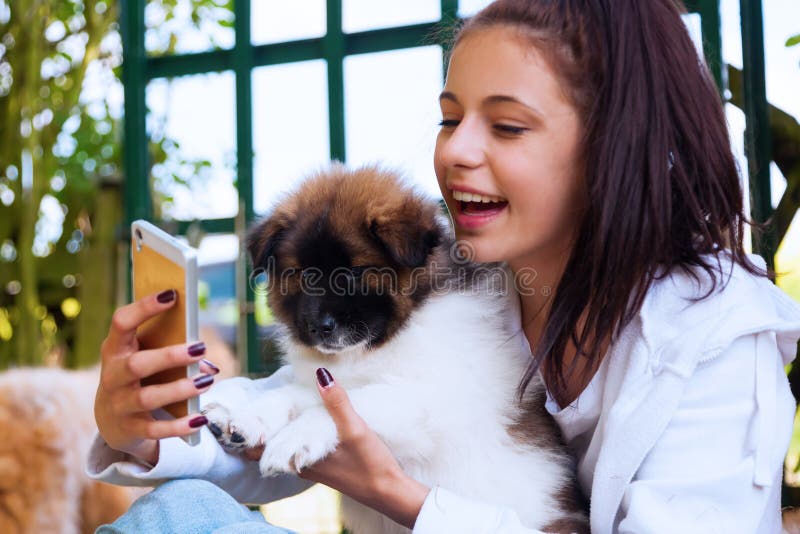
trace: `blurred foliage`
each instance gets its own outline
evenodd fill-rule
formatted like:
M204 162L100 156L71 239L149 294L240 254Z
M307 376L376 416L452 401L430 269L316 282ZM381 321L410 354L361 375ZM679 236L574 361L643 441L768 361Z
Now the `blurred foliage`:
M231 48L234 43L234 25L233 0L148 0L145 9L145 46L149 55L159 56L223 48Z
M787 47L791 47L800 44L800 34L797 34L787 39L786 44Z
M65 348L73 344L86 314L65 315L61 305L67 299L85 300L88 280L84 261L99 251L90 251L101 236L111 240L106 246L113 252L113 232L120 209L105 210L113 220L98 220L98 199L119 204L120 170L119 120L121 113L122 88L116 76L121 62L121 45L116 23L116 6L101 0L76 0L53 3L42 0L0 0L0 138L4 139L0 149L0 241L4 250L0 258L0 309L7 320L0 350L0 367L42 364L47 357L77 366L97 357L89 354L74 358ZM110 279L93 279L106 293L95 297L111 306L113 295ZM92 277L105 274L90 269Z
M112 0L0 0L0 207L0 369L21 365L61 364L71 368L94 364L113 309L120 299L118 260L126 261L128 250L118 250L122 205L121 123L123 108L123 90L121 82L122 45L118 27L119 5ZM174 31L204 31L207 24L230 25L232 20L230 1L196 0L166 0L149 4L156 5L168 23L188 14L188 25L174 26ZM151 164L166 166L161 181L185 184L208 162L181 159L178 144L161 134L150 145ZM167 53L180 41L167 24ZM169 197L156 194L156 205Z

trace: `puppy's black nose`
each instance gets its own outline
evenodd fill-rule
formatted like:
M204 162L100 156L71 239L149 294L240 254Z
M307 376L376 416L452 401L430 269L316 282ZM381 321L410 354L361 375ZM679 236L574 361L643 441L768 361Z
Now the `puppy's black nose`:
M324 314L319 323L319 328L323 334L331 334L336 327L336 323L333 317L329 314Z
M319 339L323 337L326 337L332 334L336 328L336 322L332 315L327 312L319 317L319 319L315 321L309 321L307 324L307 330L309 335L314 339Z

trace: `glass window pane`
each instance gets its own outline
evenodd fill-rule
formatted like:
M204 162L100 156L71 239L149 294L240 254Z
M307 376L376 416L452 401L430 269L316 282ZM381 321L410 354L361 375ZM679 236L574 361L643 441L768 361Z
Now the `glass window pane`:
M441 16L440 2L429 0L405 0L401 2L394 0L343 0L342 26L345 33L351 33L379 28L394 27L433 21L438 21Z
M156 56L172 54L181 54L219 49L228 49L233 47L235 39L233 25L234 18L233 7L233 0L147 0L145 8L145 47L149 55Z
M235 168L235 120L234 73L229 72L213 73L170 79L156 79L148 84L146 94L147 108L147 130L151 145L150 152L153 165L151 172L154 206L157 215L166 219L179 219L183 220L233 217L238 211L238 195L234 186Z
M458 16L464 18L473 16L475 14L483 8L490 4L492 0L459 0L458 4Z
M688 13L681 16L690 36L692 39L699 54L704 58L702 30L702 21L701 16L697 13Z
M721 0L720 5L722 32L722 58L724 63L733 65L741 69L742 65L742 48L739 4L739 0Z
M263 44L281 42L325 36L326 31L326 5L325 0L293 0L289 2L282 0L251 0L251 40L253 44Z
M433 150L440 117L438 95L443 85L441 47L430 46L403 50L346 57L344 64L347 162L352 166L373 162L383 163L403 171L424 190L439 197L439 191L433 171Z
M231 348L236 346L239 317L239 309L236 293L235 277L236 273L235 262L238 254L239 240L237 236L232 234L210 234L203 236L197 245L199 274L198 287L200 339L214 346L221 341ZM226 358L219 362L214 358L223 356L212 352L212 360L218 365L223 366L227 363Z
M327 83L327 69L323 59L305 62L257 68L253 70L253 109L254 161L254 206L257 213L263 213L269 210L280 193L289 190L300 178L329 161L329 141Z

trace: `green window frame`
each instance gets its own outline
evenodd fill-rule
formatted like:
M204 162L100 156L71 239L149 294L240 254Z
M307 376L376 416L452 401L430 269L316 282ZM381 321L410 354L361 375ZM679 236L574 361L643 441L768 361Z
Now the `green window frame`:
M254 219L253 180L252 75L253 68L319 59L327 62L330 158L346 161L345 144L344 89L343 61L350 55L396 50L434 44L433 32L441 23L458 19L458 0L440 0L441 18L437 21L347 34L342 31L342 0L326 0L327 32L323 37L257 45L251 43L250 0L237 1L234 5L235 45L231 49L148 58L145 48L145 0L123 0L121 26L124 54L123 80L125 97L125 185L123 236L130 238L127 234L131 221L139 218L154 219L149 181L149 169L147 149L145 90L148 82L155 79L233 70L235 78L237 184L240 210L235 218L179 222L175 230L182 235L195 223L207 233L234 233L241 237L245 227ZM771 216L769 170L769 134L764 73L763 30L760 0L741 0L747 127L746 143L753 198L753 218L759 222ZM236 296L240 306L240 319L238 327L237 354L246 355L244 372L269 371L261 360L253 310L254 293L247 281L245 254L241 250L236 267ZM724 86L721 43L719 0L686 0L688 11L700 14L705 56L719 88ZM757 250L772 262L777 240L757 243Z

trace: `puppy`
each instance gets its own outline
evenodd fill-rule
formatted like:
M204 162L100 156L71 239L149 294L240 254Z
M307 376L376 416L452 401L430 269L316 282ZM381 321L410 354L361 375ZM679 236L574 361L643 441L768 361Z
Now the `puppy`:
M372 167L351 172L339 165L304 182L299 190L282 201L268 218L254 226L248 236L248 247L256 269L267 271L269 305L285 331L283 343L289 383L277 389L265 389L262 381L252 381L231 400L205 406L210 428L225 447L236 449L265 445L259 468L264 476L299 470L325 457L337 447L337 430L318 397L314 370L325 366L348 392L354 408L389 447L406 473L428 486L443 486L465 497L514 508L525 525L551 532L588 532L588 522L576 488L573 461L563 447L556 427L544 409L544 388L534 379L521 403L516 397L516 388L530 357L521 345L520 332L511 332L509 316L517 298L510 272L498 266L479 267L461 258L435 203L405 186L394 174ZM410 531L344 496L342 513L346 525L354 534L398 533Z

